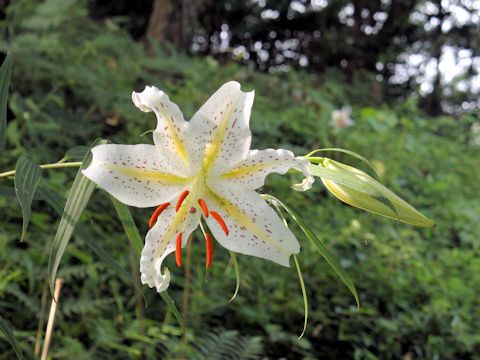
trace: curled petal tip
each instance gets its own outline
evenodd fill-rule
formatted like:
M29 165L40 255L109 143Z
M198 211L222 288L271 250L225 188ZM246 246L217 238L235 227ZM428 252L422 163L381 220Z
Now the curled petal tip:
M142 92L132 92L132 100L137 108L144 112L151 112L157 101L164 93L154 86L146 86Z
M312 188L312 186L315 180L314 176L311 173L308 169L310 162L306 159L303 157L296 157L296 159L301 165L298 170L301 170L305 177L301 183L292 185L291 188L296 191L306 191Z
M310 175L307 175L301 183L292 185L291 188L296 191L306 191L312 188L312 186L314 182L314 177Z
M164 274L158 273L156 274L155 279L155 285L158 293L160 293L164 291L169 287L170 281L170 273L167 267L166 269L165 267Z

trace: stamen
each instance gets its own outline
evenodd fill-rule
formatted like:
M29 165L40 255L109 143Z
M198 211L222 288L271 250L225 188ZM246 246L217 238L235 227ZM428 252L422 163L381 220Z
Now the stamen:
M215 219L222 229L228 237L229 231L224 220L223 219L218 213L214 211L210 211L210 215Z
M148 225L150 228L153 227L161 213L169 206L170 206L170 202L169 202L162 204L157 207L151 216L149 220Z
M185 199L189 194L189 192L190 191L186 190L180 195L176 204L176 211L177 213Z
M189 213L194 214L196 212L196 208L192 206L191 208L190 206Z
M177 266L180 267L182 266L182 232L177 233L176 244L175 257Z
M203 213L205 217L208 217L209 215L209 213L207 205L205 201L201 198L198 199L198 204L199 204Z
M205 233L206 249L206 268L208 271L212 263L213 257L214 248L213 247L213 241L209 233Z

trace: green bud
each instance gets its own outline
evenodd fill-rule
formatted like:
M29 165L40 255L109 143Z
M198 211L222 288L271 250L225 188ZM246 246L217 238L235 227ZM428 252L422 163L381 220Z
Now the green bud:
M350 166L326 158L317 165L311 164L309 169L312 174L321 178L322 182L333 195L342 201L352 206L400 221L419 226L430 227L435 226L433 222L423 215L409 204L366 173Z

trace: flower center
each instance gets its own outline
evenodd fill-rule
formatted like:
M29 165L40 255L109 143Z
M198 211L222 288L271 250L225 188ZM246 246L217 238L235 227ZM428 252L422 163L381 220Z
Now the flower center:
M196 214L198 206L201 213L205 219L211 216L218 224L227 237L229 234L228 226L220 214L214 210L209 210L207 203L203 198L198 196L203 193L203 190L206 186L202 171L202 174L197 175L192 187L192 191L188 190L184 190L179 196L175 205L175 212L178 213L185 206L189 206L188 212L186 209L181 211L180 216L185 218L178 223L183 223L185 229L186 219L187 216ZM202 219L200 215L198 220L205 237L206 255L206 269L208 270L212 264L213 256L213 240L210 234L204 231L201 225ZM177 232L175 244L175 256L177 267L182 267L182 248L183 230L178 232ZM157 207L150 218L148 223L149 227L153 227L163 212L172 204L168 202L162 204Z

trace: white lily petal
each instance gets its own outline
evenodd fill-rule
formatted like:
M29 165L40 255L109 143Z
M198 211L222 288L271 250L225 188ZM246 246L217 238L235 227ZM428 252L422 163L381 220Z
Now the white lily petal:
M154 145L125 145L105 144L97 146L92 149L93 158L89 167L83 170L83 174L120 201L125 204L138 207L152 207L168 201L177 196L183 189L188 179L169 172L170 167L158 153Z
M239 83L232 81L220 87L195 114L190 122L191 128L190 138L193 161L199 169L200 165L205 168L216 167L222 167L226 164L238 162L246 156L249 150L251 142L251 134L249 126L249 120L254 98L254 92L242 92Z
M177 172L184 173L187 171L188 167L189 150L185 140L186 135L189 124L185 121L182 113L177 105L170 101L169 97L162 91L152 86L146 86L142 93L132 92L132 99L135 105L141 110L145 112L155 112L157 119L157 126L153 134L154 142L160 152Z
M141 255L140 264L141 280L142 284L146 284L150 287L156 287L158 292L162 292L168 288L170 280L170 273L166 267L163 274L161 268L164 260L169 254L175 251L177 234L182 231L182 248L186 246L189 236L198 227L198 219L197 215L188 213L188 207L182 207L177 213L173 205L160 215L155 225L147 234L144 248Z
M206 220L208 225L214 236L221 245L229 250L243 254L250 255L270 260L284 266L289 266L289 259L292 254L297 254L300 249L299 243L291 231L287 228L274 210L262 199L258 193L231 182L219 181L215 183L209 183L210 194L207 198L209 209L217 212L224 220L229 231L227 236L221 227L211 215Z
M241 185L249 189L254 190L263 186L267 175L271 173L285 174L291 168L295 168L303 172L305 178L301 184L292 185L292 188L298 191L304 191L310 189L315 179L308 170L309 161L301 157L295 157L291 151L280 149L267 149L265 150L251 150L246 159L242 161L226 172L219 176L221 179L228 180Z

